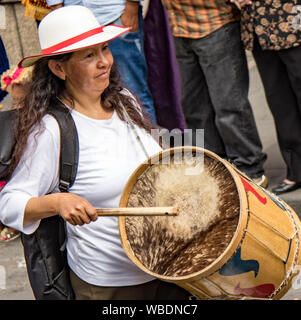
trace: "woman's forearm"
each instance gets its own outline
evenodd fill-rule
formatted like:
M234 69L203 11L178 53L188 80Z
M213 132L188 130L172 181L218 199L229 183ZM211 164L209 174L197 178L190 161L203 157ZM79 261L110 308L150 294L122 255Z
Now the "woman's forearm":
M25 209L24 214L24 218L23 223L25 224L29 224L37 221L41 219L53 216L59 213L58 206L58 195L60 194L55 193L53 194L49 194L44 196L31 198L27 203Z

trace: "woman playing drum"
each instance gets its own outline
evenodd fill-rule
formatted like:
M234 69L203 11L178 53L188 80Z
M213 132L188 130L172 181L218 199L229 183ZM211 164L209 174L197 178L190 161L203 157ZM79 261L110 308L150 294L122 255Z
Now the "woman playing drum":
M108 41L128 31L126 27L111 26L101 27L89 9L79 6L68 6L53 11L42 20L39 27L39 38L43 54L25 58L18 64L23 67L34 65L33 79L21 112L21 124L17 133L17 144L10 169L12 175L0 195L0 221L27 234L32 234L38 227L41 219L60 214L67 223L67 257L71 272L71 281L77 299L186 299L189 294L183 289L174 284L162 282L144 272L132 263L123 250L118 231L118 220L115 216L98 218L95 207L117 208L124 185L134 169L146 159L145 155L136 140L125 117L125 109L150 156L160 151L160 147L150 134L151 124L142 116L141 107L132 94L120 84L111 54L108 48ZM54 118L46 114L55 99L59 100L71 113L77 128L79 139L79 162L76 180L69 193L60 193L58 189L58 172L60 141L59 128Z

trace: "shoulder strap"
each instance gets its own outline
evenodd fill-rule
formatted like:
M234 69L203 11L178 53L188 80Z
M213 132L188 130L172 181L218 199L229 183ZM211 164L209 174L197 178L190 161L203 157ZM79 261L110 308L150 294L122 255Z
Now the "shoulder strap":
M73 185L77 172L79 152L79 146L77 130L74 121L68 108L63 105L59 100L51 108L48 113L54 117L57 121L59 125L60 131L60 143L61 147L60 154L59 181L59 188L61 192L68 192L70 187Z

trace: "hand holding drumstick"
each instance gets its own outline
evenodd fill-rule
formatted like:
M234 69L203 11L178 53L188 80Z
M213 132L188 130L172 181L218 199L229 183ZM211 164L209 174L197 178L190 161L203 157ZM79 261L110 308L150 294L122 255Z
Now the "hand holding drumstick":
M88 224L93 221L97 220L98 216L171 216L178 215L178 209L174 207L150 207L128 208L94 208L86 199L71 193L55 193L39 197L30 199L26 206L24 216L24 224L30 223L44 218L60 214L63 219L73 225L79 225Z

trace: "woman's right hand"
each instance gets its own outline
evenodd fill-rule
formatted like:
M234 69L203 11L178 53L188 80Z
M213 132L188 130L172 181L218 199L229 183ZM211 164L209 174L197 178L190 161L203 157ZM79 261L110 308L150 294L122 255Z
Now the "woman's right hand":
M24 213L23 223L28 224L33 223L41 219L49 217L60 214L63 219L73 225L81 225L90 223L92 221L96 221L98 217L96 210L88 201L81 197L77 195L70 193L59 193L61 192L44 195L45 196L37 197L30 198L26 205Z
M96 210L87 200L81 197L71 193L58 193L57 196L57 206L58 212L64 220L68 222L73 225L79 225L88 224L93 221L96 221L98 217Z

